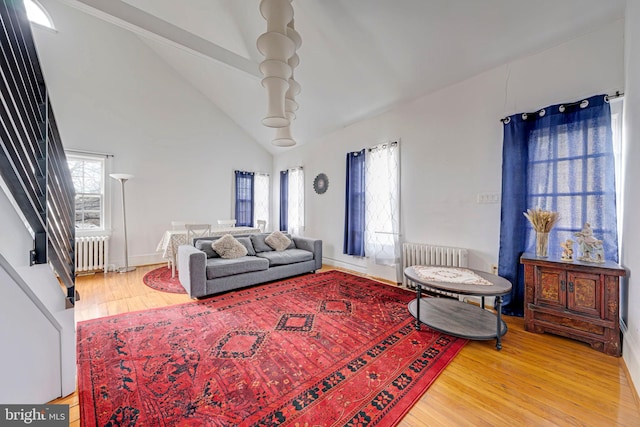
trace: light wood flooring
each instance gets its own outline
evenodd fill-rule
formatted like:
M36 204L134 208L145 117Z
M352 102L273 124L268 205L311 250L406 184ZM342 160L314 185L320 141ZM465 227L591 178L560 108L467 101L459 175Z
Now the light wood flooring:
M546 334L541 335L525 332L522 318L505 317L509 330L503 340L503 350L496 351L494 341L472 341L468 343L400 423L402 427L419 426L640 426L640 408L637 395L631 385L623 359L604 355L579 342ZM75 312L77 321L191 301L188 296L155 291L143 284L142 276L157 266L140 267L136 271L124 274L112 273L77 278L76 285L81 298L76 304ZM71 426L80 426L77 392L53 402L70 404Z

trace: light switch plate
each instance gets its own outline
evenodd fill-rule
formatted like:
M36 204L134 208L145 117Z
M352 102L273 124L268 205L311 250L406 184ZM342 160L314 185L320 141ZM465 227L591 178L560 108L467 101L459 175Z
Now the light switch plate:
M490 192L488 193L478 193L477 196L477 203L480 204L492 204L499 203L500 201L500 193Z

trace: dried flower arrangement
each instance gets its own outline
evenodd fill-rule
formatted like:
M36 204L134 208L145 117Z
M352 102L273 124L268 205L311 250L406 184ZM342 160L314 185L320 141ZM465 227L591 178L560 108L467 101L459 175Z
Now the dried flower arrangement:
M558 212L548 211L537 208L533 210L529 209L523 213L532 225L536 233L536 256L541 257L547 257L549 233L558 220L559 216Z
M535 231L538 232L546 233L550 232L553 227L559 219L559 213L551 211L544 210L537 208L533 210L529 209L523 213L532 225Z

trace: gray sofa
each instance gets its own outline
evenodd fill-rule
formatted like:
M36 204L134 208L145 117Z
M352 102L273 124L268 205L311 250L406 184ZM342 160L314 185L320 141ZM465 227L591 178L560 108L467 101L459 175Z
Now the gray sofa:
M248 255L234 259L228 259L220 258L210 245L218 237L204 237L194 239L194 245L181 245L178 249L178 273L180 282L192 299L224 292L235 289L316 271L322 267L322 240L303 237L291 236L292 244L286 249L282 251L275 251L263 241L270 233L233 236L247 248Z

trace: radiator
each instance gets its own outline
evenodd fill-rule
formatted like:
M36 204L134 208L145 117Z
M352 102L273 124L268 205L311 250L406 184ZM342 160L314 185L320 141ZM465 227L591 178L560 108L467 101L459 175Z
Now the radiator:
M406 267L417 265L433 265L459 267L468 267L468 250L463 248L440 246L418 243L414 243L404 242L402 248L402 264L403 272ZM410 288L415 288L415 283L403 276L403 285ZM435 292L444 294L450 296L456 297L457 295L451 293L433 290Z
M98 236L76 237L75 242L75 259L76 273L91 272L102 270L106 273L108 268L109 241L110 236Z

